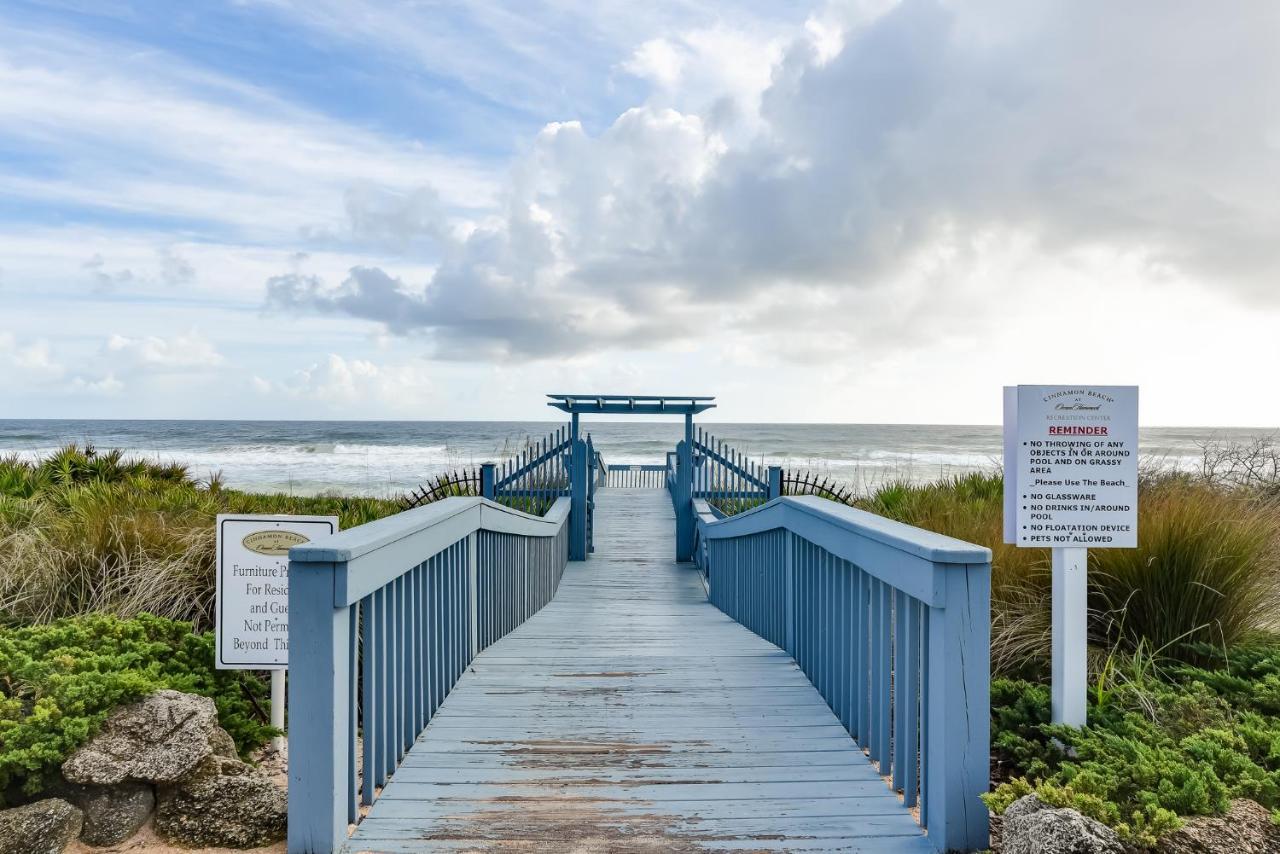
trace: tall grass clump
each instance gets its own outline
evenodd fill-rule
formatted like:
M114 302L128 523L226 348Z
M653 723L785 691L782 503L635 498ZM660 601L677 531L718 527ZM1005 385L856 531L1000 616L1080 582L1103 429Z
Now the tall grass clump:
M1172 658L1198 663L1203 656L1195 651L1197 642L1222 647L1234 645L1256 630L1272 628L1280 597L1277 567L1277 534L1280 518L1276 505L1203 484L1166 482L1146 487L1139 497L1139 548L1090 550L1090 603L1096 640L1103 645L1134 649L1141 643L1154 650L1166 650Z
M1091 549L1089 581L1090 635L1096 672L1115 656L1149 656L1194 664L1203 661L1202 643L1222 648L1239 643L1253 631L1274 629L1280 598L1280 506L1256 492L1224 488L1195 477L1164 477L1143 480L1139 502L1139 543L1136 549ZM864 509L992 549L992 659L996 674L1043 677L1050 654L1051 568L1049 549L1022 549L1003 542L1002 476L997 473L975 473L924 485L890 483L859 503Z
M214 593L215 516L221 512L338 515L344 528L397 512L396 502L365 498L306 497L250 494L224 488L216 477L199 483L183 465L126 457L118 451L99 453L91 447L68 446L40 460L25 460L14 457L0 459L0 623L45 623L75 614L106 613L127 617L145 613L190 622L199 630L211 624Z

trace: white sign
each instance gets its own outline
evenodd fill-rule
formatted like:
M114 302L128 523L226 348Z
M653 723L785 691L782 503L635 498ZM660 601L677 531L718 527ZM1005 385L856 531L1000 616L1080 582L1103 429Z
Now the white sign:
M1005 527L1006 541L1014 540L1019 547L1133 548L1137 546L1138 388L1133 386L1017 386L1013 426L1008 424L1010 401L1006 390L1006 466L1014 462L1015 481L1006 480ZM1011 434L1014 460L1009 459ZM1014 510L1012 527L1009 511Z
M339 518L323 516L220 515L217 519L216 665L220 669L284 670L288 665L288 548L337 532Z

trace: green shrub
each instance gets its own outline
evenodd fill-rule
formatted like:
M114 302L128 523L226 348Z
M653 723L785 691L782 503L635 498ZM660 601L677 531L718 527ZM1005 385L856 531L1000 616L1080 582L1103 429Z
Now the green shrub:
M166 688L213 697L221 725L231 734L243 756L260 746L276 732L264 722L269 711L269 691L262 680L244 671L215 670L213 634L194 635L189 624L143 615L129 621L101 615L55 621L48 625L0 630L0 793L17 786L26 795L35 795L56 779L61 762L92 735L115 706L135 700L155 690Z
M1124 660L1105 673L1110 684L1094 687L1086 728L1050 725L1048 688L1032 682L998 679L992 684L992 727L994 756L1013 778L1001 783L985 800L998 813L1019 796L1034 791L1047 802L1076 809L1115 828L1127 842L1146 846L1179 824L1178 816L1222 814L1234 798L1250 798L1273 810L1280 805L1280 717L1275 714L1274 678L1280 670L1280 639L1259 639L1222 653L1208 667L1178 666L1156 671L1143 662Z

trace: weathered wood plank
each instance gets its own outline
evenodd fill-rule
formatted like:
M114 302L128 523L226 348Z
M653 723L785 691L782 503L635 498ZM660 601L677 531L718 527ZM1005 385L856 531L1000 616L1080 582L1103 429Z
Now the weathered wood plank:
M476 658L404 760L351 840L350 851L696 851L700 850L914 852L933 850L918 826L789 655L736 623L709 603L696 572L669 559L675 518L664 491L602 489L596 496L596 552L588 561L570 564L553 602Z

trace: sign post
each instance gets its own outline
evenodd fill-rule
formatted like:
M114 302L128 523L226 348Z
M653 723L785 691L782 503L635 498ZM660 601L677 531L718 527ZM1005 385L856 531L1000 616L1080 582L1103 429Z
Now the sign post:
M216 668L221 669L254 669L271 671L271 726L283 731L285 723L285 674L288 664L288 548L338 531L339 518L330 516L217 515L216 584ZM278 751L284 748L284 737L277 737L273 743Z
M1087 720L1087 569L1089 548L1132 548L1137 546L1138 388L1133 386L1019 386L1004 388L1005 542L1022 547L1052 548L1052 721L1081 727Z

